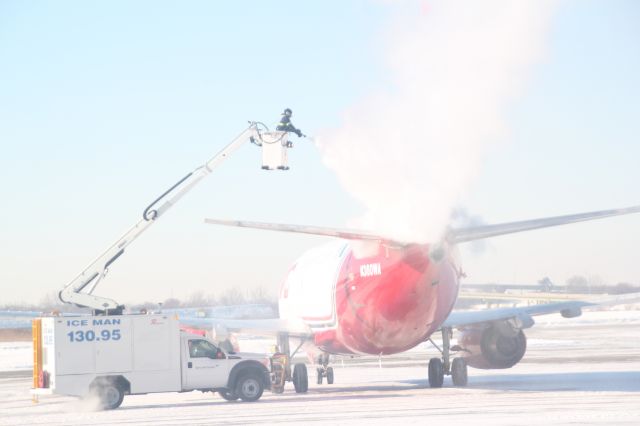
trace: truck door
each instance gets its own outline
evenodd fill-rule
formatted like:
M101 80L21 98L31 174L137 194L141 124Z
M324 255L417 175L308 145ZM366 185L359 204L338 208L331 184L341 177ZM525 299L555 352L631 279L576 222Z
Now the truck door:
M187 355L184 366L186 373L186 381L183 387L185 389L199 389L220 388L226 386L229 372L228 367L228 362L224 352L207 340L194 338L186 340L187 348Z

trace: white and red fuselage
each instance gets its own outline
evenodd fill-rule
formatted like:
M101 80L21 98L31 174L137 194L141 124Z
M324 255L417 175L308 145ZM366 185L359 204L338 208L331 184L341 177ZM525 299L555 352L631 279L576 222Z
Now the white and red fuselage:
M405 351L426 340L444 321L452 310L457 297L461 272L454 247L444 244L436 247L418 244L394 248L380 243L368 242L365 251L346 240L338 240L306 252L292 267L281 289L279 302L281 318L301 320L313 331L315 346L324 352L344 354L391 354Z

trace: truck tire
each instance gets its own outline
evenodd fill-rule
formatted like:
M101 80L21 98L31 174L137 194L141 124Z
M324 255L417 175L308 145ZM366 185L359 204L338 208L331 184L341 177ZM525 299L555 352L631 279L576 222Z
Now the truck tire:
M235 401L240 398L235 394L235 393L228 390L223 390L225 391L219 391L218 394L224 399L228 401Z
M124 396L124 390L115 383L111 382L107 382L98 386L96 390L99 400L100 408L104 410L110 410L118 408L122 404Z
M236 383L235 393L242 401L249 402L257 401L262 396L264 389L261 377L255 373L251 372L241 376Z

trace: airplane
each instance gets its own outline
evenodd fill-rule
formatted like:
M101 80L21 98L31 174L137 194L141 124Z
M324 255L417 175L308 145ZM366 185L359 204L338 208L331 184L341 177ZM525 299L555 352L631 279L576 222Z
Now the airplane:
M431 244L421 244L396 240L366 231L205 218L205 223L238 227L336 237L333 241L307 251L294 263L281 287L279 295L279 318L271 320L230 320L180 318L185 322L208 327L214 322L217 330L273 333L277 335L280 351L290 355L289 337L299 338L305 350L318 364L318 385L326 377L328 383L333 383L334 375L329 363L329 355L389 355L406 351L428 340L439 330L442 334L441 356L430 359L428 367L428 380L431 387L443 387L444 375L451 375L454 386L465 386L468 380L467 366L482 369L503 369L515 366L525 356L527 340L523 331L534 324L533 316L560 312L563 317L571 318L581 315L583 307L593 306L595 302L574 300L532 306L473 311L452 312L464 276L456 245L507 234L639 212L640 206L467 228L448 229L442 240ZM296 363L291 379L297 392L306 392L308 387L306 366ZM638 298L637 294L600 300L598 304L630 303ZM459 332L458 345L450 346L454 329ZM452 359L452 351L460 354Z

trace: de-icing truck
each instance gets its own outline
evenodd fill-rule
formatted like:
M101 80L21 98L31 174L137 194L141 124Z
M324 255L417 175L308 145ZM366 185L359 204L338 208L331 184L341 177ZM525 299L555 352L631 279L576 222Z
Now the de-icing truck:
M110 409L117 408L126 394L141 394L157 392L216 391L227 400L255 401L260 398L264 389L270 387L269 359L265 357L225 352L214 343L200 336L181 331L177 317L162 314L144 315L124 315L124 307L111 299L93 294L97 285L106 278L109 268L125 253L125 249L185 195L247 141L262 147L262 170L287 170L287 150L292 146L285 131L269 132L263 123L249 121L249 126L212 158L185 176L154 200L144 211L141 219L61 290L59 296L61 301L92 310L92 316L62 317L45 317L33 320L34 362L32 394L37 395L54 393L84 397L96 395L102 408Z
M147 315L85 316L69 317L45 317L33 320L34 352L33 395L57 394L96 398L101 409L113 409L119 407L125 395L165 392L182 392L195 390L217 392L227 400L257 401L265 388L270 388L269 358L258 354L226 353L213 342L199 335L191 334L181 330L178 319L174 315L153 314Z

